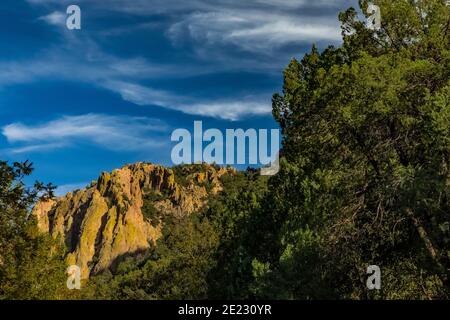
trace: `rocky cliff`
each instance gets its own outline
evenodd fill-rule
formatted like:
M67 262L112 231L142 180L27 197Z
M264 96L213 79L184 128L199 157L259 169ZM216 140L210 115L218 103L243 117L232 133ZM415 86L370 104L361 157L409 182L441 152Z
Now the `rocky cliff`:
M145 201L151 201L151 207L160 214L180 216L190 214L204 206L209 196L221 191L220 177L225 174L232 174L235 169L219 168L207 165L196 165L179 167L171 169L162 166L145 163L137 163L115 170L110 173L103 172L98 179L85 189L76 191L59 198L37 203L33 210L41 231L50 233L52 237L62 239L68 250L67 261L68 265L79 265L83 279L109 268L120 257L148 249L160 237L161 224L142 210Z

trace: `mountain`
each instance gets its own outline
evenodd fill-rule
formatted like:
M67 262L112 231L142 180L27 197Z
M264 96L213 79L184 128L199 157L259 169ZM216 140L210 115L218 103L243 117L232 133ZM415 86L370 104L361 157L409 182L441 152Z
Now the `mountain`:
M190 214L202 208L206 203L209 197L222 191L220 177L227 174L236 174L235 168L225 168L204 164L189 165L170 168L147 163L136 163L114 170L110 173L103 172L98 179L85 189L72 192L60 198L37 202L31 213L36 217L40 231L50 233L52 237L64 241L68 251L67 258L68 265L79 265L83 279L114 266L121 258L144 251L151 247L161 235L161 217L165 215L181 216Z

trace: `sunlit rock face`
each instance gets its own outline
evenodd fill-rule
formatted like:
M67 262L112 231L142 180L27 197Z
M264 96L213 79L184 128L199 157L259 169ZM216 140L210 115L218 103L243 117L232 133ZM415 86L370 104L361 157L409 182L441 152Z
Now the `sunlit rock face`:
M67 261L68 265L77 265L81 268L82 278L87 278L110 267L121 257L146 250L156 243L161 234L161 224L156 224L143 214L142 209L146 195L151 194L158 196L152 200L153 207L162 214L180 217L197 211L204 206L209 196L222 191L220 177L225 174L232 174L236 171L231 168L219 168L205 164L180 167L176 175L173 170L162 166L145 163L137 163L112 171L111 173L103 172L98 179L85 189L75 191L55 200L40 201L33 209L33 214L37 219L40 230L64 241L68 250Z

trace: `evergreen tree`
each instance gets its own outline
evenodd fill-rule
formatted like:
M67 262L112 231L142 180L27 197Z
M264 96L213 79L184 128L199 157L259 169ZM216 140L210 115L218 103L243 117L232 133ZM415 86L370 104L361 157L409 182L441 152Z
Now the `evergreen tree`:
M23 179L33 171L32 164L27 162L23 163L15 163L11 166L6 162L0 160L0 299L63 299L66 293L65 289L66 283L64 258L63 260L64 251L62 247L47 235L39 233L35 219L30 214L30 209L38 197L45 198L53 196L54 185L49 184L45 186L41 183L36 183L35 188L29 189L24 186Z
M450 9L443 0L394 1L381 0L373 2L381 8L381 29L369 30L353 8L341 14L344 42L340 48L329 47L321 53L315 48L300 61L292 60L284 73L283 94L273 97L273 113L282 128L284 157L280 174L270 181L268 198L260 215L261 227L257 241L264 243L255 255L259 258L255 268L260 280L255 288L263 296L275 295L284 298L449 298L450 238L449 227L450 211ZM366 287L366 267L372 264L380 266L382 271L382 291L369 292ZM366 12L369 1L360 1L361 9Z

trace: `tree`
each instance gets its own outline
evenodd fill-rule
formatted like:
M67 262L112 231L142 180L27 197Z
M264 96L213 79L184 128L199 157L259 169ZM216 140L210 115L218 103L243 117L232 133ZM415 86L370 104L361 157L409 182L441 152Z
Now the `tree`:
M53 191L55 187L51 184L45 185L36 182L35 188L31 189L26 188L22 180L33 172L32 163L15 163L11 166L6 162L0 160L0 299L62 299L65 294L66 276L65 278L64 249L58 243L47 235L40 234L34 217L30 215L30 208L35 202L38 197L45 198L53 197Z
M156 246L148 251L141 254L124 260L113 273L109 271L91 279L88 289L84 292L85 298L149 300L198 299L206 299L208 291L207 277L209 272L215 265L214 254L218 244L218 236L208 220L201 218L198 214L191 215L177 218L177 217L166 216L163 220L162 236L157 242Z
M282 128L284 157L280 174L270 180L268 194L261 217L265 222L255 240L263 244L255 268L261 280L257 288L262 296L272 292L280 297L291 298L449 298L450 255L450 10L443 0L411 1L373 1L381 8L382 20L380 31L367 29L353 8L341 14L344 44L338 48L330 47L320 53L315 47L300 61L293 59L284 72L283 95L275 94L273 100L273 113ZM366 269L369 264L380 265L383 275L383 287L379 292L369 292L365 285ZM361 10L366 11L369 1L360 1Z
M252 263L253 257L252 238L260 226L260 221L255 220L256 214L261 208L261 202L267 191L267 177L260 176L258 171L249 169L249 170L231 175L225 175L220 179L224 189L216 197L209 200L208 205L201 214L209 220L214 227L219 237L219 244L214 255L216 261L215 266L209 273L208 279L209 289L208 298L219 299L246 299L255 297L250 288L254 280ZM259 244L255 245L259 248Z

